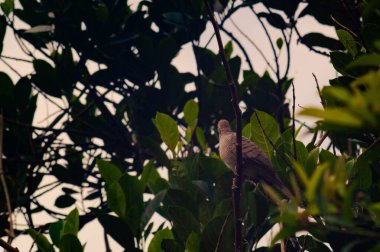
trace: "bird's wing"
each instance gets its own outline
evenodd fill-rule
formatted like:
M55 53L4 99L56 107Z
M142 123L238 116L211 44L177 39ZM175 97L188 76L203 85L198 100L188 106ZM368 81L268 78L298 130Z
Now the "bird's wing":
M242 144L243 154L243 160L244 172L245 176L249 177L253 180L257 182L261 180L271 185L282 186L283 183L281 181L278 177L274 168L264 151L260 149L260 148L247 138L243 138Z

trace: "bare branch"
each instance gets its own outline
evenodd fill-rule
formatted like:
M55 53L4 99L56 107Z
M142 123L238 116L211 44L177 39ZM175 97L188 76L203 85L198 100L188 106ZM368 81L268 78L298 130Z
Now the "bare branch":
M8 242L10 245L13 239L14 239L15 235L13 227L13 223L12 210L10 197L5 177L4 169L3 164L3 142L4 122L2 113L0 113L0 175L1 183L6 201L6 206L8 214L9 220L9 227Z
M242 251L242 246L243 242L242 235L242 221L240 207L241 190L242 180L242 124L241 111L239 107L239 104L236 85L232 76L231 70L228 63L224 50L223 44L221 38L219 27L216 21L212 10L208 0L204 0L208 13L209 17L214 29L218 44L219 52L225 71L228 82L228 84L232 98L232 104L235 112L236 122L236 155L237 161L236 172L233 183L233 199L235 222L235 252L239 252Z

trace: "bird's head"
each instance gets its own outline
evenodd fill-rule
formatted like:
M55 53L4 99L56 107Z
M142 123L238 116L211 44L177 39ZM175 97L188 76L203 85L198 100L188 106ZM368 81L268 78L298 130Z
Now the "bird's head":
M224 134L222 133L232 132L231 127L230 129L230 125L228 121L224 119L221 119L218 123L218 131L219 135Z

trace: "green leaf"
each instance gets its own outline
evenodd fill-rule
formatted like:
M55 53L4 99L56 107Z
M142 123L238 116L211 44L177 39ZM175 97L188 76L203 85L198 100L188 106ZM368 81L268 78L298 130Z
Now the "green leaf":
M32 238L37 245L40 251L41 250L43 252L54 252L54 248L53 246L44 235L40 233L33 229L29 229L27 232Z
M83 248L80 242L76 236L72 234L67 234L63 236L61 240L60 252L83 252Z
M144 167L143 172L140 179L141 185L144 189L147 185L151 191L156 194L163 190L168 188L169 186L167 182L167 181L162 178L161 177L157 171L157 170L152 161L149 161Z
M125 202L125 219L129 225L133 233L136 235L139 229L140 225L140 221L144 210L143 201L143 196L144 188L140 180L138 180L136 176L132 176L128 174L125 174L120 178L119 183L123 191Z
M72 196L68 194L65 194L58 197L55 202L55 206L59 208L66 208L72 206L76 201Z
M70 212L67 216L63 224L63 227L61 233L61 238L65 235L70 234L75 236L78 234L79 228L79 213L77 209L76 208ZM61 241L62 243L62 240Z
M185 121L190 128L195 129L197 122L199 110L198 104L195 100L191 99L192 100L187 101L185 105L183 110L184 114L184 117Z
M52 241L55 246L60 247L61 241L61 233L63 226L64 222L61 220L51 224L49 228L49 234Z
M361 127L363 125L361 120L356 116L352 114L348 111L344 109L336 108L329 108L325 110L318 109L314 108L306 108L306 109L301 110L300 115L305 115L317 117L324 119L324 122L330 123L336 125L344 126L348 127L357 128Z
M15 106L15 101L14 86L12 81L9 76L5 73L4 72L0 72L0 84L1 82L0 89L0 108L1 108L6 111L10 108L16 107Z
M261 17L266 18L269 24L276 28L283 30L287 28L287 25L283 18L279 14L273 13L259 13L257 16L261 18Z
M357 58L347 66L347 68L362 67L366 67L370 66L375 67L379 67L380 65L380 54L365 54L367 55L362 55Z
M148 252L166 252L161 249L161 244L164 239L170 239L174 240L174 237L171 230L167 228L166 228L157 232L154 236L150 243L148 248Z
M315 198L315 195L317 191L317 189L320 185L320 181L325 171L325 170L329 168L329 163L326 163L319 165L315 170L311 177L310 181L307 185L307 189L305 195L309 202L314 202Z
M275 119L267 113L256 110L257 117L253 114L250 119L251 129L252 140L261 148L265 151L265 152L269 157L273 148L268 139L269 138L274 144L280 136L280 131L277 123ZM258 122L257 116L259 118ZM261 122L261 127L260 125Z
M327 37L320 33L308 33L301 38L301 42L306 45L312 47L316 47L314 46L326 48L330 50L338 50L342 49L342 48L339 43L338 40L328 37Z
M144 136L140 136L140 142L145 149L153 154L157 162L162 165L169 168L170 167L172 166L171 162L168 158L166 154L162 149L157 141L151 137Z
M97 4L99 5L95 8L95 12L96 20L97 20L102 23L105 23L107 20L109 16L109 11L106 5L104 4Z
M124 193L122 188L118 182L115 182L109 186L107 190L107 201L108 205L112 211L113 211L119 216L123 218L126 216L126 201Z
M317 147L312 150L307 157L306 161L306 165L305 167L308 174L309 175L311 175L314 171L316 166L317 166L319 154L319 148Z
M356 56L358 52L355 39L354 39L350 33L345 30L340 29L336 31L339 40L347 50L353 57L357 57Z
M129 227L126 222L122 219L112 215L106 214L102 214L98 216L98 220L103 227L106 233L108 234L127 251L134 251L135 248L134 243L134 237Z
M179 138L179 134L178 127L175 121L169 116L165 114L158 112L157 113L155 119L155 125L160 134L161 138L173 153L175 152L175 148L178 142Z
M187 209L183 207L177 206L170 206L167 211L171 221L173 224L173 228L172 230L177 237L179 238L182 243L185 243L187 238L190 234L191 232L195 232L199 233L200 231L200 225L199 223L192 213Z
M4 14L8 16L13 10L14 8L14 0L5 0L4 2L0 4L2 11L3 9ZM1 53L1 49L0 51Z
M307 186L309 182L309 179L307 174L301 165L297 162L293 161L292 164L294 169L301 181L305 186Z
M197 127L196 130L196 136L197 140L203 151L203 152L207 152L207 144L205 138L205 136L203 130L199 127Z
M205 172L209 179L214 181L224 174L230 170L226 167L226 166L222 160L214 158L208 157L202 157L201 156L200 161L201 170Z
M166 195L166 190L163 190L158 193L157 193L153 199L149 201L145 208L143 213L142 214L140 225L141 230L143 230L148 223L151 218L156 211L160 206L161 203Z
M204 252L219 251L233 251L234 238L233 231L233 215L231 214L228 216L219 216L211 220L205 226L201 236L200 251ZM220 231L223 229L223 232ZM219 245L218 243L219 240Z
M232 41L229 41L225 46L224 48L226 57L228 61L230 59L233 51L233 45Z
M98 168L102 178L104 179L108 186L115 182L119 180L119 179L122 175L122 171L120 170L118 166L117 166L111 162L99 159L97 159L96 162L98 166Z
M200 250L200 235L198 233L192 232L191 232L187 239L186 243L185 252L199 252Z
M276 40L276 44L279 50L280 49L281 51L283 44L283 40L281 37Z
M56 78L56 70L47 62L43 60L34 60L33 63L34 69L36 73L32 76L32 81L36 86L49 95L53 96L57 98L60 98L62 94L60 83Z
M348 54L341 52L331 52L330 55L331 62L336 70L340 73L344 75L348 75L350 74L346 71L346 67L352 62L352 57Z

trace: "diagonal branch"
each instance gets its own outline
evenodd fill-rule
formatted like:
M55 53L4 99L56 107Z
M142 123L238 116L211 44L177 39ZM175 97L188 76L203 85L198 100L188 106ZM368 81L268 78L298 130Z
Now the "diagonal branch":
M223 44L221 38L219 27L216 21L212 10L208 0L204 0L209 17L214 29L219 49L219 53L225 70L232 99L232 104L235 112L236 122L236 154L237 164L232 191L233 191L233 199L235 222L235 252L239 252L242 251L242 220L240 208L241 189L242 181L242 117L242 113L239 107L239 104L237 92L237 87L232 76L231 70L228 63L224 50Z
M10 244L15 236L13 226L12 210L10 197L5 177L3 165L3 142L4 122L2 113L0 113L0 172L1 186L2 186L6 201L6 206L8 214L9 220L9 228L8 241Z
M6 251L11 252L19 252L18 248L13 247L9 244L0 238L0 247L4 248Z

